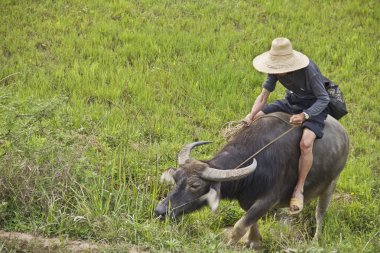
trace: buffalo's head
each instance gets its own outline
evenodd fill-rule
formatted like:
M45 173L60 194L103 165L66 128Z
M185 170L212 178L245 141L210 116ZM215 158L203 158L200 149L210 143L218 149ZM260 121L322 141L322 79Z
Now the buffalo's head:
M223 170L212 168L205 162L200 161L190 158L190 151L196 146L210 143L208 142L196 142L184 146L184 147L178 156L179 169L169 169L162 174L161 180L175 184L174 188L165 199L160 202L156 208L155 213L158 217L163 218L168 215L172 218L174 218L186 213L196 210L207 204L208 204L214 212L216 210L219 204L220 196L220 182L236 180L246 177L254 171L256 167L256 160L253 160L253 163L247 167L231 170Z

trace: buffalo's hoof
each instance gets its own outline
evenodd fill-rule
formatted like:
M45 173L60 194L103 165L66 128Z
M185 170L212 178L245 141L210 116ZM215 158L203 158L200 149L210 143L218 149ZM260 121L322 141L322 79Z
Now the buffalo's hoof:
M234 239L230 238L227 244L229 247L233 247L237 246L238 242L236 239Z
M250 241L248 240L245 244L246 247L252 250L258 251L261 250L261 242L256 242Z

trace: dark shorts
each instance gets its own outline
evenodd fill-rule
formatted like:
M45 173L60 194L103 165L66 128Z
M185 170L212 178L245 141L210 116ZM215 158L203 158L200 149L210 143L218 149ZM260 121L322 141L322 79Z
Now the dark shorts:
M292 115L301 113L304 110L310 107L315 101L312 101L301 104L292 104L286 99L282 100L277 100L270 104L265 105L262 111L266 114L276 112L284 112ZM323 112L316 116L311 117L302 124L302 128L307 128L316 134L317 139L322 138L323 135L324 123L328 113L326 108Z

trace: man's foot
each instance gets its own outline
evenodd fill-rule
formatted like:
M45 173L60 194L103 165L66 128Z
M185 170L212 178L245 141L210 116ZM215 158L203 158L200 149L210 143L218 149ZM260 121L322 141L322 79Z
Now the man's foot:
M297 214L301 212L303 208L303 194L301 193L297 193L293 195L290 201L290 214Z

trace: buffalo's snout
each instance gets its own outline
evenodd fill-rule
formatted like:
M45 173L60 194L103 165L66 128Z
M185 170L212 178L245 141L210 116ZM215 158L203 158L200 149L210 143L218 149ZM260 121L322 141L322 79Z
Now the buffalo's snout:
M155 212L155 216L161 219L164 219L167 214L167 209L164 205L160 204L156 207Z

